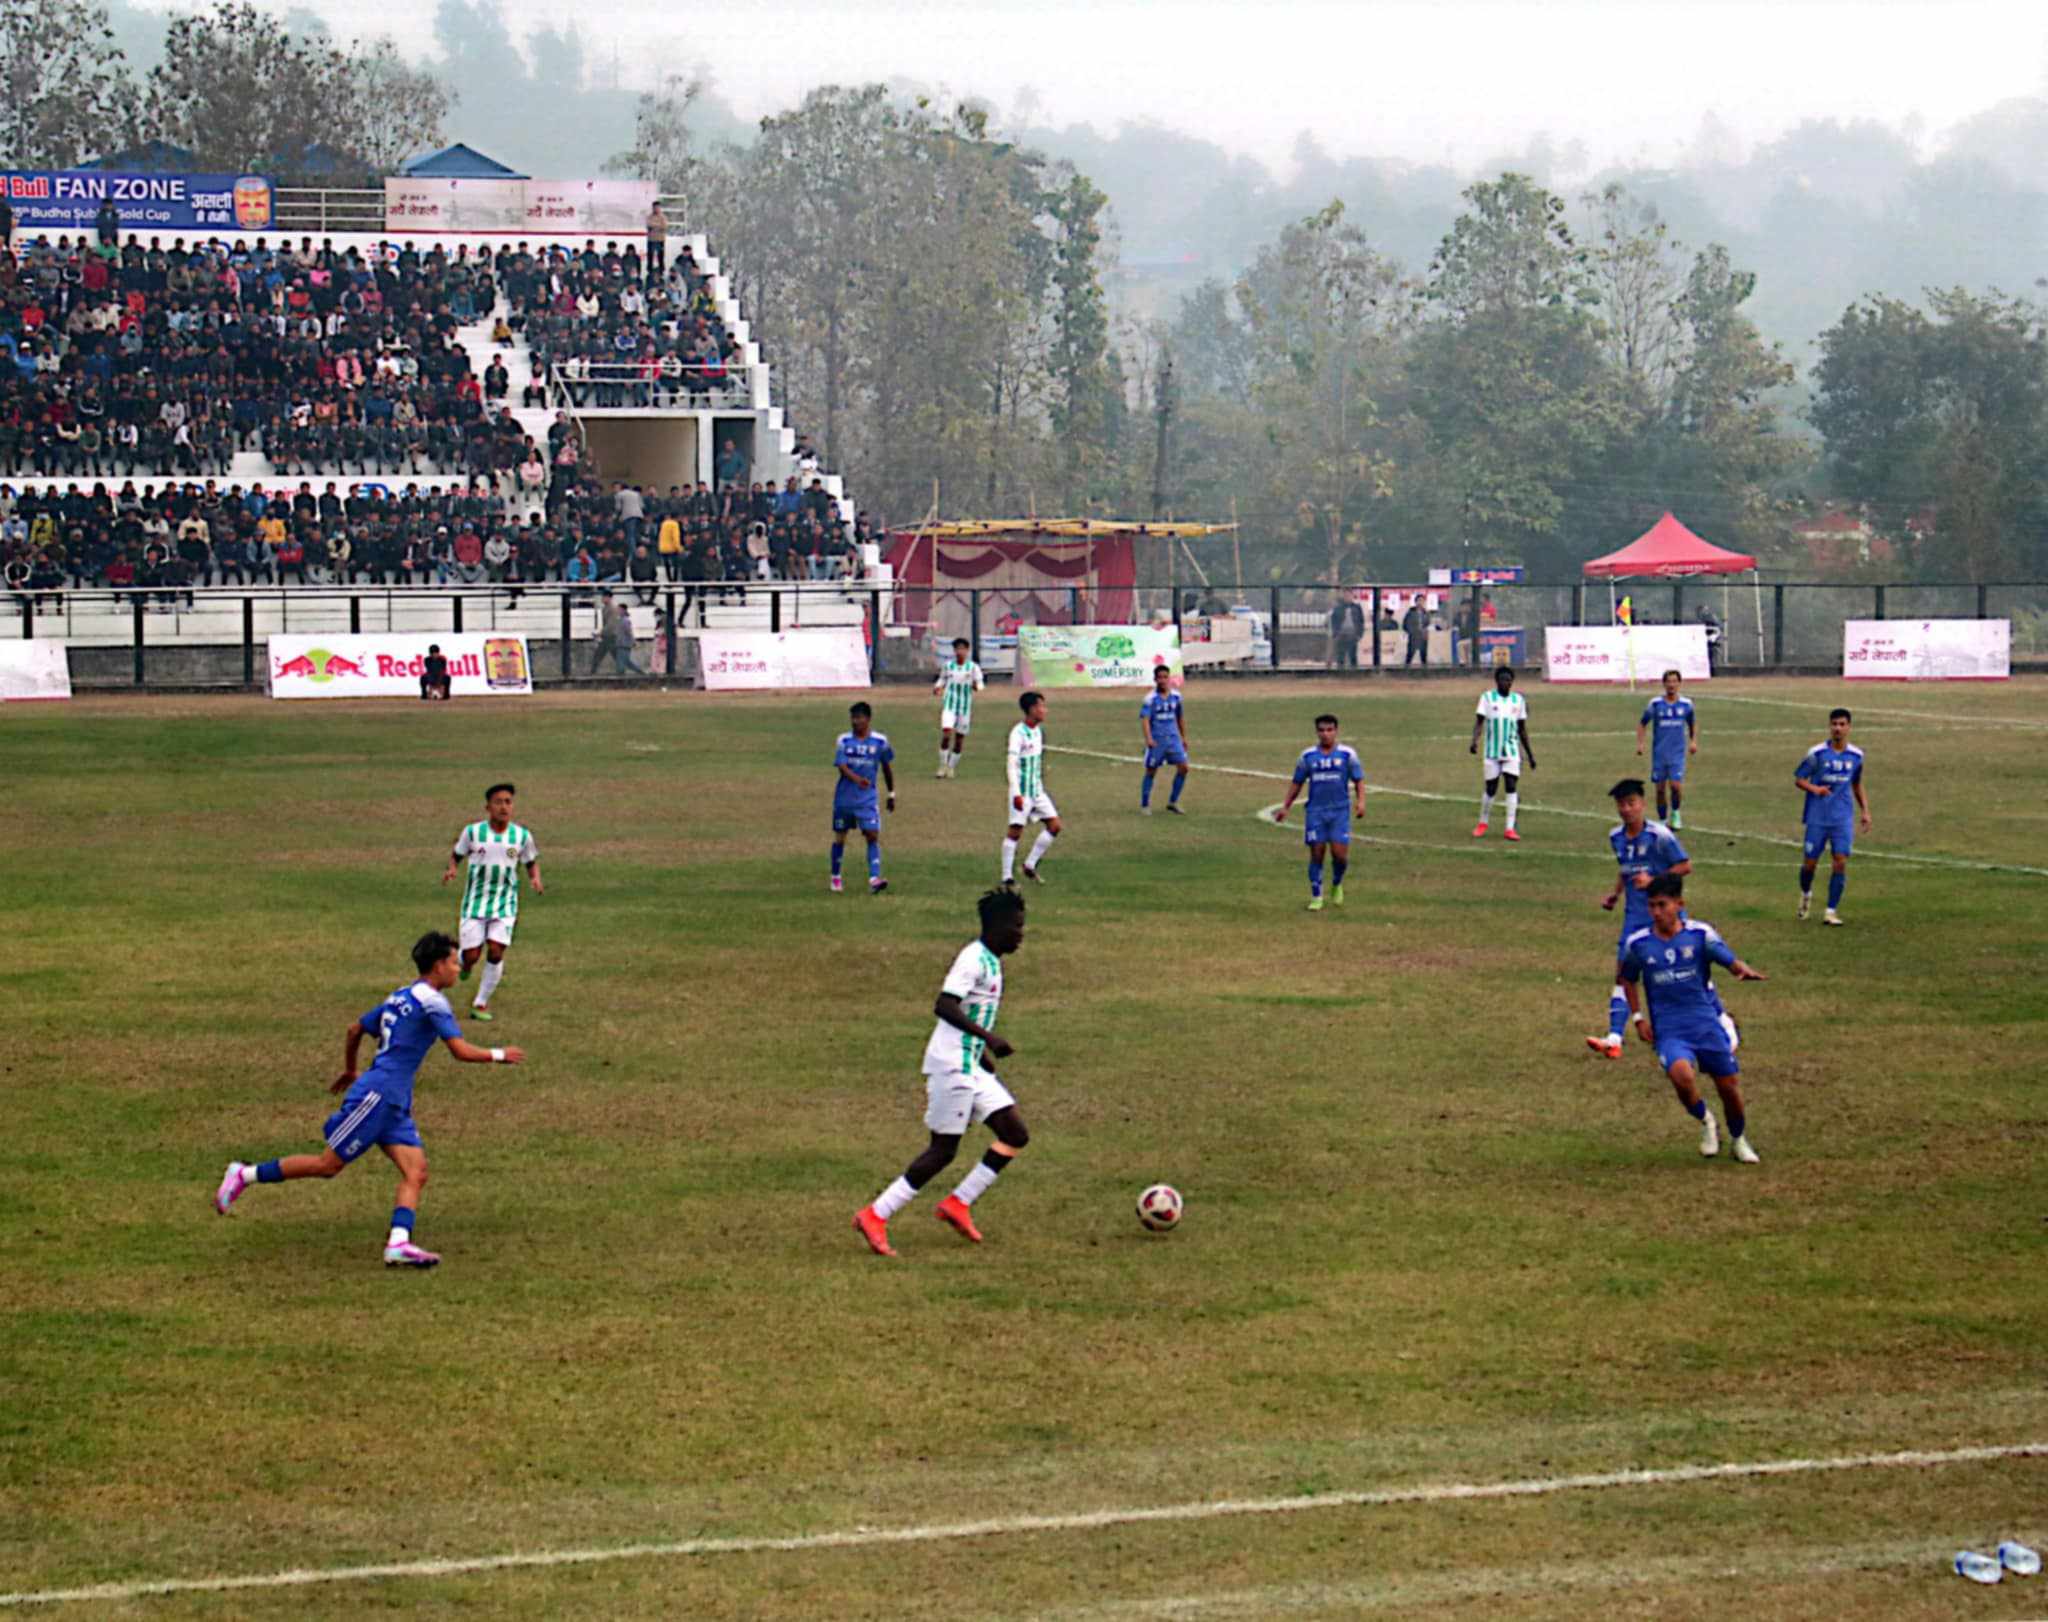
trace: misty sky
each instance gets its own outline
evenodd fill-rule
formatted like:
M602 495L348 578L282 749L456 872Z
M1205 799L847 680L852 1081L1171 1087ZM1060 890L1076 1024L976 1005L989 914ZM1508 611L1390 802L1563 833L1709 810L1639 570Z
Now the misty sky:
M1304 128L1335 156L1368 153L1473 166L1522 147L1535 131L1584 143L1592 160L1661 164L1675 159L1712 111L1747 139L1770 138L1804 117L1872 117L1894 127L1913 117L1931 144L1947 125L2004 97L2040 92L2048 59L2048 13L2035 5L1967 0L1692 0L1442 0L1363 4L1278 0L1262 4L1146 3L1141 0L832 0L617 0L598 6L503 0L513 34L573 17L583 28L593 65L608 65L616 46L623 81L640 83L660 64L708 66L722 94L749 118L789 105L813 84L905 76L983 97L1008 112L1028 93L1034 123L1157 121L1282 164ZM390 31L413 53L431 46L432 0L395 8L383 0L311 0L341 37Z

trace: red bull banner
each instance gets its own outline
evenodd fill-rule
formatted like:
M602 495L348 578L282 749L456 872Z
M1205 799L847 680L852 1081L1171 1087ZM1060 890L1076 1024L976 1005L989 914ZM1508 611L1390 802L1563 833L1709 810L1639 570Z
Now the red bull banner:
M267 638L268 694L276 699L335 699L389 697L422 698L429 657L436 652L446 660L450 698L531 694L533 690L531 661L526 639L518 635L442 633L418 634L393 633L361 635L277 635Z

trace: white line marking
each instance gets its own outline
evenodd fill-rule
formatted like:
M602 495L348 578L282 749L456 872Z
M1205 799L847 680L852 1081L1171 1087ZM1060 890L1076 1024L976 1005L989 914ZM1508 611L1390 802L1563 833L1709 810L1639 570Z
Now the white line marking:
M1363 835L1353 833L1350 844L1414 849L1459 854L1491 855L1488 840L1469 840L1462 844L1446 844ZM1516 859L1556 859L1603 862L1614 858L1587 851L1547 849L1524 843L1517 847ZM1717 858L1711 864L1716 868L1740 867L1773 870L1781 869L1782 862ZM1278 828L1293 829L1295 824L1278 822L1279 802L1252 812L1254 819Z
M2048 877L2048 867L1872 850L1865 846L1855 851L1857 857L1954 870ZM1803 849L1801 841L1771 835L1691 824L1681 832L1752 841L1790 849ZM1367 791L1430 802L1469 804L1472 796L1414 790L1367 782ZM1192 762L1191 770L1276 782L1291 782L1289 773ZM1144 757L1049 744L1044 751L1129 765L1142 765ZM1520 810L1612 823L1612 813L1544 806L1525 797L1519 803Z
M1852 706L1857 712L1939 722L1962 726L2005 726L2033 730L2048 730L2048 722L2028 719L1989 717L1968 717L1936 712L1922 712L1859 704ZM1804 701L1783 700L1747 695L1734 695L1716 690L1713 694L1714 703L1734 703L1785 708L1814 709L1819 707ZM1815 731L1825 733L1825 722Z
M331 1568L305 1568L250 1575L160 1579L0 1594L0 1607L125 1600L182 1593L248 1591L399 1578L439 1577L661 1558L694 1558L757 1553L799 1553L958 1541L992 1537L1096 1530L1123 1525L1174 1523L1335 1509L1540 1497L1573 1492L1877 1469L1920 1468L2048 1456L2048 1441L1948 1449L1639 1469L1487 1483L1449 1483L1261 1499L1207 1501L1062 1514L775 1537L714 1538Z

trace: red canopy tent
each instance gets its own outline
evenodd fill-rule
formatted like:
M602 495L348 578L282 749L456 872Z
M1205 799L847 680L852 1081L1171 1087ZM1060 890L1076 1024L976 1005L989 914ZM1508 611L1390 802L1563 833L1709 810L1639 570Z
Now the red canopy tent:
M1622 549L1587 562L1582 569L1586 577L1649 577L1668 578L1745 572L1756 569L1756 558L1718 547L1696 535L1667 510L1652 528Z

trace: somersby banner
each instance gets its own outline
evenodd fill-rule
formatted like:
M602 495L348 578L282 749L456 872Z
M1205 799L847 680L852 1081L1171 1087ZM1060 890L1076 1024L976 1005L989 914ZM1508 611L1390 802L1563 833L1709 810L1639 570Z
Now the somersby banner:
M531 663L525 637L513 635L443 633L366 635L276 635L268 638L268 685L270 696L278 699L336 699L374 697L420 697L420 682L429 648L437 644L448 661L451 698L532 693Z
M1170 626L1159 628L1135 625L1025 626L1019 627L1015 681L1021 686L1052 688L1150 686L1154 666L1164 664L1178 676L1184 670L1177 628Z

